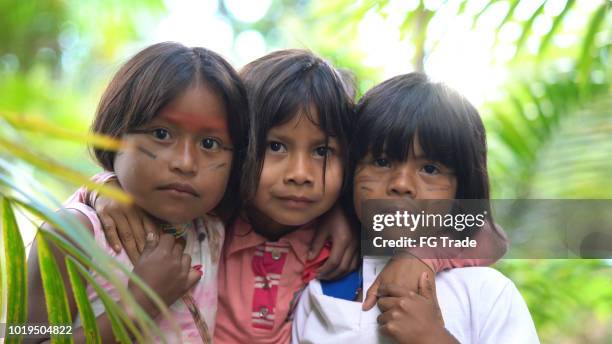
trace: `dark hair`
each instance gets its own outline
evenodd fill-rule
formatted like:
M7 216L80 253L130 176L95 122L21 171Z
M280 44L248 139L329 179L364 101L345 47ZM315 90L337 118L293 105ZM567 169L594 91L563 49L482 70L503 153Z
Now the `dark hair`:
M175 42L165 42L152 45L139 52L120 68L106 89L100 101L91 130L95 133L117 138L150 121L157 116L161 109L190 87L196 85L206 85L220 96L225 107L229 132L234 148L233 160L227 189L220 205L225 211L228 207L235 209L238 203L240 173L247 144L248 120L248 107L245 89L237 73L229 63L216 53L201 47L189 48ZM92 147L95 158L104 169L112 171L116 152Z
M440 83L431 82L426 75L419 73L411 73L394 77L374 87L363 96L356 107L356 122L351 147L351 170L370 152L375 156L385 155L389 160L404 161L408 158L416 134L425 155L430 159L441 163L454 170L457 180L456 199L489 199L489 185L487 169L485 129L477 111L466 99L455 91Z
M350 137L350 120L353 104L350 94L351 90L337 71L329 64L309 51L291 49L273 52L246 65L240 72L248 94L251 126L249 133L249 145L242 182L243 189L242 196L248 203L255 195L263 166L268 131L274 127L286 123L299 113L303 113L325 133L327 141L331 135L339 141L343 155L343 167L348 165L348 144ZM344 178L343 188L348 184L348 178Z

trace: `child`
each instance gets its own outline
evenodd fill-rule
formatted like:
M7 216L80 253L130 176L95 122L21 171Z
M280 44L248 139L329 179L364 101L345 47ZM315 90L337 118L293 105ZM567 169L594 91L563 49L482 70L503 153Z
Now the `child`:
M343 185L346 164L352 105L349 93L340 76L329 64L309 52L301 50L284 50L269 54L245 66L240 73L247 90L252 124L242 186L244 191L245 208L234 226L232 238L227 241L219 275L219 308L215 338L215 343L289 343L291 333L291 311L301 290L313 276L312 272L326 257L326 250L314 260L307 260L308 244L315 233L312 225L314 221L333 207L339 199Z
M149 235L142 256L136 261L131 261L125 253L117 254L106 243L96 212L85 204L81 191L65 203L63 212L80 220L92 233L104 250L134 271L154 290L169 307L181 331L182 338L175 338L173 328L165 318L159 323L169 342L194 341L211 343L217 305L217 269L224 237L224 227L219 218L209 212L223 202L234 202L231 198L222 199L227 185L237 185L242 157L240 153L245 151L248 122L246 93L238 75L226 61L215 53L203 48L188 48L176 43L159 43L151 46L138 53L118 71L103 95L92 128L95 133L122 139L125 147L117 152L94 149L96 159L107 171L114 171L122 188L132 196L134 203L155 219L158 229ZM47 318L35 244L29 260L29 323L45 323ZM88 295L95 312L103 343L114 342L113 333L102 303L92 286L88 286ZM160 311L143 292L118 271L140 305L154 318ZM108 281L92 271L93 278L118 301L119 295ZM69 285L62 251L54 247L54 252L66 285ZM84 334L77 317L73 333L75 342L84 342ZM75 316L77 307L69 291L70 312Z
M382 83L366 93L357 106L356 125L352 143L351 162L354 167L353 188L354 206L360 216L364 201L374 199L387 201L437 199L489 199L489 187L486 164L485 131L476 109L458 94L440 84L430 82L423 74L414 73L395 77ZM361 303L352 298L342 299L334 296L335 285L343 285L347 295L356 295L363 282L364 288L371 284L386 263L386 259L364 257L361 280L358 272L336 282L310 282L297 307L293 329L293 343L335 343L342 342L379 343L391 341L402 343L478 343L538 343L537 335L527 307L513 283L498 272L489 268L472 268L456 269L438 274L436 278L437 298L432 285L423 275L420 281L420 291L418 295L397 285L382 286L379 290L378 308L365 312L361 312ZM437 300L440 304L443 321L439 321Z

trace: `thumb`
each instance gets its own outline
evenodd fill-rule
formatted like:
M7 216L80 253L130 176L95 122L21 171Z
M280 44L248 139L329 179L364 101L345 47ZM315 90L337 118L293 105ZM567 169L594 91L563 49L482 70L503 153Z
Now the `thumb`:
M190 290L200 279L203 275L203 271L191 268L189 272L187 278L186 290Z
M428 273L427 272L423 272L420 277L419 279L418 286L418 294L430 300L435 298L436 296L434 290L434 286L431 281Z
M158 239L158 238L157 234L153 232L148 232L150 233L147 233L146 239L142 254L143 255L152 251L157 247Z
M327 240L327 232L319 230L317 230L315 235L310 244L309 252L308 255L307 260L312 260L316 258L320 253L321 250L324 246Z
M362 310L367 311L374 307L377 301L378 291L380 284L381 283L379 278L377 278L368 290L362 306Z

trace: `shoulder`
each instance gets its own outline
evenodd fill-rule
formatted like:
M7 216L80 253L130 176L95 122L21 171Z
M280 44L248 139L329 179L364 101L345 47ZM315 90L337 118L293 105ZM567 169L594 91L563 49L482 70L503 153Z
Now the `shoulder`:
M436 284L451 284L456 287L461 286L474 290L475 287L490 288L498 290L508 285L513 285L513 283L510 279L494 268L486 267L467 267L463 268L457 268L438 273L436 277Z
M68 225L73 225L77 223L85 227L92 233L94 232L94 226L91 222L89 217L81 211L77 209L69 207L71 208L63 208L59 209L56 213L62 220L67 222ZM43 228L50 230L56 230L50 223L43 224ZM75 223L74 221L78 221Z

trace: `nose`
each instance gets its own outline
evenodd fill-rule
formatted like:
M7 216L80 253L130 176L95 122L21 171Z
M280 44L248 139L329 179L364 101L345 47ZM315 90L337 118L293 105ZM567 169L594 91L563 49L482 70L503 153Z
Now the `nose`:
M313 163L310 158L309 154L297 153L291 156L288 161L288 165L284 177L284 182L288 184L304 185L305 184L312 184L314 179L312 171L313 166L311 166Z
M392 175L388 183L387 188L387 195L394 197L407 197L412 199L416 198L416 194L415 177L413 173L411 173L409 169L405 167L399 167L397 171Z
M189 140L182 140L176 143L176 148L172 154L175 156L170 157L170 167L172 171L182 174L189 175L195 175L197 172L197 148L194 144L190 144Z

